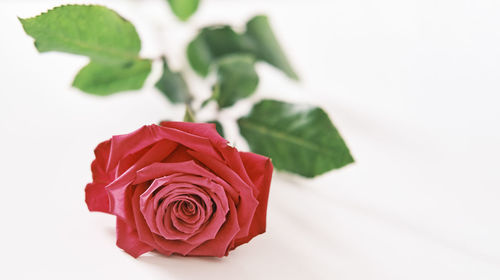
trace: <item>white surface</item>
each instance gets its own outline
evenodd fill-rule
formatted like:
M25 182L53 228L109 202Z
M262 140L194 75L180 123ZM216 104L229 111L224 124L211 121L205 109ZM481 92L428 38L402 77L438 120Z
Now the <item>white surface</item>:
M90 179L89 167L94 146L114 134L129 132L144 124L179 118L183 108L173 108L151 87L141 92L121 94L108 98L92 97L70 88L71 79L86 59L64 54L38 54L15 17L29 17L65 1L4 1L0 10L1 41L0 46L0 168L2 187L0 198L0 279L404 279L500 279L500 130L499 96L500 88L500 5L498 1L423 0L341 1L202 1L201 9L188 26L175 22L162 0L124 1L94 1L114 8L136 25L142 37L144 54L154 56L166 49L175 67L185 66L182 50L197 26L217 22L241 24L258 10L270 14L275 29L303 79L301 85L294 84L268 66L258 66L263 78L256 98L279 95L285 99L320 104L328 110L347 141L356 159L356 164L310 181L288 175L276 174L273 182L268 213L268 232L234 251L225 259L167 257L151 254L135 260L115 246L114 217L88 212L84 203L84 186ZM224 118L233 118L249 106L243 104ZM240 148L246 148L230 125L229 131ZM196 92L209 94L198 78ZM159 73L156 67L150 85Z

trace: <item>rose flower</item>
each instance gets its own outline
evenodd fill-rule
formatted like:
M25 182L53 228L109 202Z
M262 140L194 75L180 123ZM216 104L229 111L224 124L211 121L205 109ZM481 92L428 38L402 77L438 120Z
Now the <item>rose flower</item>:
M116 216L117 245L131 255L137 257L147 252L154 250L166 255L176 254L194 256L225 256L232 249L251 240L254 236L265 232L267 203L273 167L269 159L260 155L244 152L238 152L235 148L228 146L227 141L217 133L213 124L175 122L163 122L160 126L156 125L145 126L130 134L116 136L98 145L94 152L96 157L91 166L93 181L86 186L86 202L90 211L98 211L111 214Z

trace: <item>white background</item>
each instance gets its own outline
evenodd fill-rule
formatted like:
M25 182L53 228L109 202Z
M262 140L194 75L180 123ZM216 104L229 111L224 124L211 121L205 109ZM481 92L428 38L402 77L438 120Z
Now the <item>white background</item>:
M73 76L86 62L85 58L57 53L39 54L15 17L30 17L59 4L84 1L4 1L0 5L0 179L0 279L9 279L385 279L500 279L500 2L475 0L399 0L299 1L203 0L199 11L187 25L177 22L163 0L97 1L115 9L135 24L143 42L143 55L153 57L166 52L174 68L187 68L183 54L186 43L200 26L221 22L241 26L252 15L262 12L270 16L274 28L302 79L301 84L294 83L269 66L259 65L261 83L254 99L272 96L292 101L319 104L328 111L352 150L357 163L312 180L305 180L288 174L275 174L270 197L267 233L240 247L224 259L168 257L150 253L135 260L115 246L114 218L103 214L89 213L84 202L84 187L91 177L89 167L95 146L112 135L130 132L144 124L155 123L162 119L180 119L183 108L173 107L152 87L160 72L157 64L144 90L103 98L89 96L70 87ZM250 106L244 103L222 115L231 140L242 149L247 149L231 120L246 112ZM210 82L203 81L190 72L196 94L208 96Z

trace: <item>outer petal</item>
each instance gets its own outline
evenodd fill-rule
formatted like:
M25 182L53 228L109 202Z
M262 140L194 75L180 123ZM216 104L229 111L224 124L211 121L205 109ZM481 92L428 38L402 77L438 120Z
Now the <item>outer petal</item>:
M238 151L234 148L227 145L228 141L219 135L216 129L215 124L209 123L199 123L177 122L161 122L161 126L173 128L177 129L196 135L208 138L213 144L219 153L220 152L225 162L248 184L252 184L244 167L240 158Z
M160 140L152 135L151 131L149 126L144 126L139 129L131 133L121 135L113 136L111 140L111 146L109 159L107 167L107 171L115 168L121 159L126 157L127 155L135 153L148 146Z
M268 200L270 186L272 177L273 167L271 160L268 158L257 154L244 152L240 152L241 158L248 173L258 193L257 197L259 204L255 212L255 214L251 224L248 236L244 238L237 239L235 245L238 246L247 242L257 235L265 232L266 226L266 219Z
M144 156L144 154L155 144L152 144L142 149L137 152L128 155L123 158L119 161L114 173L115 173L115 178L119 177L137 162L140 158Z
M114 179L112 175L106 172L106 168L110 150L111 141L108 140L99 144L94 151L95 157L96 157L91 166L93 182L88 184L85 189L86 195L86 201L89 211L98 211L102 212L109 213L109 200L104 187L110 182Z
M211 143L206 137L199 136L194 134L173 128L154 125L145 126L131 133L112 137L109 161L107 167L108 171L115 168L121 159L130 154L135 153L148 146L158 141L167 139L180 144L196 151L199 151L220 159L220 155L216 152Z
M154 248L145 243L141 242L137 232L134 228L130 226L124 221L117 217L117 224L116 228L117 236L117 246L121 248L131 255L136 258L145 253L152 251Z
M172 128L153 125L152 124L151 129L156 137L160 137L163 139L168 139L172 141L176 142L188 148L211 156L214 158L221 160L219 153L213 147L210 140L206 137L200 136L184 131Z
M165 121L160 123L161 126L177 129L183 131L210 139L214 143L221 143L226 144L227 140L220 136L216 130L215 124L209 123L201 123L179 122L173 122Z
M250 186L254 185L253 184L253 183L250 179L245 168L244 167L240 154L237 149L234 148L227 145L219 145L218 148L219 151L222 155L226 163L231 169L237 173L244 182ZM256 194L259 192L255 193Z
M89 211L95 211L100 212L109 213L109 199L105 189L106 184L100 183L93 183L86 184L85 192L85 196L86 196L85 200Z

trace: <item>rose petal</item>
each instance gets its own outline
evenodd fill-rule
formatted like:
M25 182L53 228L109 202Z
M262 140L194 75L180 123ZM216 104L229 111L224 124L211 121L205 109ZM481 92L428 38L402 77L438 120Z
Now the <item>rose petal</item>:
M154 163L138 171L137 170L136 179L133 183L138 184L164 176L167 176L175 173L182 174L191 174L195 175L212 180L223 187L225 192L233 199L237 201L239 193L225 181L211 172L191 160L191 161L176 163Z
M134 228L130 226L124 221L117 217L117 224L116 228L117 238L117 246L121 248L131 255L136 258L145 253L152 251L154 248L145 243L141 242L139 239L137 232Z
M188 195L195 195L199 197L203 200L208 202L211 200L206 193L195 187L187 187L185 184L173 183L165 187L153 197L141 197L141 199L146 199L153 200L154 206L158 205L160 199L162 199L161 205L156 212L154 217L150 217L151 223L155 220L156 226L164 238L169 239L173 239L186 240L192 236L192 231L188 233L182 231L174 227L171 215L171 207L172 202L181 199L188 199ZM205 212L205 208L199 211ZM211 212L211 209L209 209L208 216ZM145 218L148 222L148 217ZM200 224L205 221L200 221Z
M166 127L155 126L152 127L155 131L157 135L159 135L163 138L172 140L195 151L201 152L210 156L217 159L221 159L219 154L216 151L212 145L209 139L203 137L188 133L184 131Z
M91 165L92 174L93 182L88 184L85 189L86 195L86 203L89 211L97 211L107 213L109 213L109 199L104 187L108 184L114 179L112 175L106 173L106 169L110 148L110 140L108 140L99 144L94 150L95 158Z
M206 169L202 167L196 163L192 160L188 161L175 163L153 163L137 171L135 182L133 183L137 184L162 177L170 175L175 173L184 174L191 174L198 175L202 177L213 178L215 175Z
M211 256L222 257L227 254L230 248L231 243L240 230L238 223L238 217L234 214L238 212L237 211L233 201L229 200L229 211L226 218L226 222L222 227L215 238L208 241L197 247L190 252L189 251L189 255L196 256Z
M118 163L115 173L115 178L117 178L122 174L125 172L133 165L142 157L143 157L146 152L150 149L151 149L152 145L150 145L137 152L128 155L121 159Z
M218 134L215 124L211 123L199 123L181 122L177 122L165 121L160 123L161 126L178 129L192 134L204 137L210 139L214 143L221 143L226 144L228 141Z
M171 179L172 182L189 182L205 189L205 191L209 193L211 198L214 200L216 206L215 213L211 216L211 220L204 224L197 233L185 241L192 244L199 244L207 240L215 238L219 229L220 229L225 220L226 215L229 210L228 199L223 187L206 178L190 175L182 175ZM207 217L209 217L209 212L207 212Z
M241 238L247 236L249 231L250 225L257 207L259 203L253 193L253 189L246 184L235 172L221 162L213 159L201 153L193 151L188 151L191 155L205 165L220 177L226 181L240 192L240 200L237 206L238 222L241 229L236 238Z
M216 158L220 159L220 155L214 149L210 141L206 138L177 129L155 125L148 125L150 126L145 126L131 133L112 137L109 160L107 167L107 171L115 168L120 160L130 154L137 152L146 147L152 144L165 139L173 141L194 150L208 154Z
M253 153L241 152L241 158L248 173L258 194L257 199L259 202L253 219L250 227L248 236L236 240L235 245L238 246L249 241L257 235L265 232L266 228L266 217L269 193L273 170L273 166L271 161L269 158Z
M240 157L240 153L234 148L227 145L220 145L217 149L222 155L227 165L240 176L240 177L247 185L252 186L253 184L249 177L246 170Z
M107 186L106 187L110 201L110 212L115 215L123 219L127 220L126 217L132 215L130 203L127 203L127 198L126 194L128 186L135 180L136 175L136 171L152 163L160 161L170 154L176 147L178 144L167 140L163 140L154 144L151 149L146 152L137 162L118 178Z
M106 184L100 183L93 183L86 184L85 192L86 196L85 200L89 211L96 211L105 213L109 213L109 200L108 195L105 190Z
M184 146L180 145L166 158L162 162L174 163L179 162L189 161L194 159L187 153L188 148Z
M137 152L146 147L162 139L156 137L155 138L149 126L144 126L139 129L131 133L121 135L113 136L111 139L111 147L107 170L114 169L120 160L130 154Z
M153 237L153 234L149 228L140 210L139 199L140 201L140 196L148 187L147 183L142 183L144 184L137 185L131 199L133 212L134 220L138 234L139 240L153 247L155 247L156 244Z
M172 222L176 229L183 232L187 234L192 234L206 221L205 208L203 204L199 202L194 198L192 197L188 199L193 206L192 212L188 213L183 204L187 202L178 202L172 209L172 217L171 215Z
M171 235L163 232L158 226L157 218L163 218L163 213L159 214L158 204L160 199L164 199L164 203L168 204L173 197L168 197L169 192L175 191L175 186L164 186L168 181L171 177L167 176L154 180L148 189L141 195L140 200L140 209L151 231L156 234L167 237ZM177 234L174 233L172 239L177 239ZM177 175L172 175L170 176L174 177ZM152 194L156 192L156 196Z
M188 183L202 188L209 193L213 193L221 199L221 204L217 206L222 208L223 210L227 212L228 206L224 187L220 185L218 181L215 181L206 177L204 177L188 174L181 174L174 177L169 177L169 182L174 183Z
M174 194L198 194L205 202L205 204L211 207L211 201L207 199L196 190L199 187L204 187L216 204L215 213L211 215L212 208L208 208L205 214L207 218L212 218L205 222L198 230L183 240L190 244L198 245L207 240L214 238L225 220L225 217L229 209L228 204L228 200L222 187L206 179L190 175L180 175L176 172L175 174L159 178L153 181L150 187L141 195L140 202L141 211L148 225L152 232L168 239L182 239L180 233L172 233L166 224L167 232L163 232L158 225L158 213L162 213L163 209L156 209L160 199L166 199L161 203L165 203L167 199L167 195ZM174 182L186 182L196 184L198 187L191 188L182 187ZM168 166L168 164L163 164L160 166Z
M101 182L106 181L113 178L106 171L106 169L110 153L111 141L107 140L99 144L94 150L95 158L91 165L93 180Z

